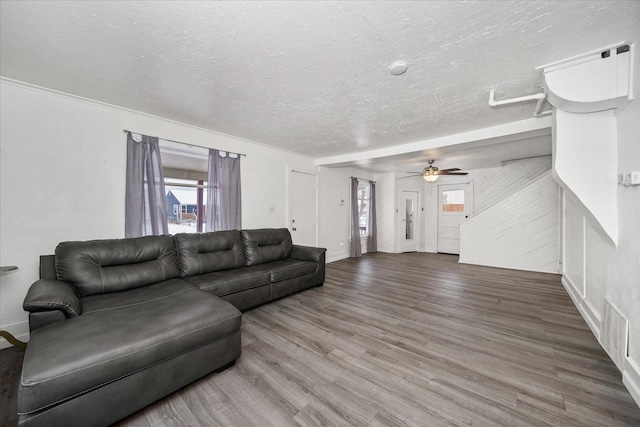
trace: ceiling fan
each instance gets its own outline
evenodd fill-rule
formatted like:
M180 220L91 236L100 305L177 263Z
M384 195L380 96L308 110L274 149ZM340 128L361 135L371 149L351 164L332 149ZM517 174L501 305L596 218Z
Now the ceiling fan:
M441 170L434 166L433 167L434 159L428 160L429 166L424 168L422 172L407 172L417 174L401 178L400 179L418 176L422 176L426 182L433 182L437 180L440 175L466 175L469 173L463 172L456 172L461 170L456 168L445 169Z

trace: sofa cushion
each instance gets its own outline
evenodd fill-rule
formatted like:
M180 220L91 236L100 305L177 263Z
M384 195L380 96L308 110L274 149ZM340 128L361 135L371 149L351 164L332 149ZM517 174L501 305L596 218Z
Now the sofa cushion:
M246 263L241 235L239 230L232 230L228 231L221 231L198 234L177 234L175 238L181 276L184 277L207 273L244 267Z
M82 242L64 242L59 244L55 250L57 278L72 284L80 296L117 292L148 285L172 278L177 278L180 274L173 236L167 235L124 239L98 240Z
M197 287L218 296L223 296L234 293L270 284L270 270L260 265L255 267L245 267L232 270L209 273L201 275L186 277L184 280Z
M282 281L306 275L315 272L318 266L317 262L288 259L286 260L278 261L267 264L270 269L270 276L273 283Z
M151 303L154 301L172 297L178 294L191 291L194 287L190 284L181 279L171 279L155 284L122 292L94 295L81 298L83 309L83 314L88 314L102 311L135 306L141 304Z
M285 228L279 229L268 229L242 230L241 233L245 252L246 264L248 266L271 262L285 259L289 257L292 249L292 240L289 230Z
M18 405L22 413L30 413L71 398L150 367L169 359L237 332L241 324L241 313L229 303L176 279L150 286L147 297L140 289L121 292L117 299L112 295L91 297L93 301L83 315L45 326L33 331L24 357ZM131 301L127 301L127 294L131 296Z

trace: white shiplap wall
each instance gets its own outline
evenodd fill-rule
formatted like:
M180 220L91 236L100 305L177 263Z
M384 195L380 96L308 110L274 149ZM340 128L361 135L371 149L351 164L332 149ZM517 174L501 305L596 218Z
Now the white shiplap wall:
M460 262L465 263L543 272L559 273L559 187L549 171L502 200L481 211L462 223L460 227L460 239L461 245Z
M542 156L527 159L515 160L504 162L503 166L498 168L491 168L472 171L468 177L474 181L474 201L473 212L477 213L497 202L551 169L551 156Z
M394 173L382 173L374 175L377 182L377 205L378 251L393 253L397 251L396 236L396 216L395 212L398 194L403 190L418 191L420 200L419 202L420 212L419 226L420 232L418 251L437 252L438 212L438 204L437 184L452 184L473 182L474 196L473 212L477 212L498 201L542 174L551 169L551 155L533 158L509 161L504 163L501 167L471 170L467 176L444 176L434 183L425 183L421 177L397 179L405 175Z
M424 239L424 250L428 252L437 252L438 214L438 199L437 184L448 184L473 183L473 208L471 214L475 214L503 199L510 194L551 169L551 156L542 156L531 158L507 161L500 167L472 170L465 176L443 176L434 183L426 183L424 204L425 208Z

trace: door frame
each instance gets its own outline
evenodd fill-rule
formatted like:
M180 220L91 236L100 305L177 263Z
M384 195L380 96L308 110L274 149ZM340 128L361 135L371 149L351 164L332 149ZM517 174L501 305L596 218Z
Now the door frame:
M468 203L468 211L467 217L463 221L473 216L473 197L474 191L473 180L467 182L451 183L437 183L436 206L437 217L436 222L437 225L436 230L436 253L439 253L441 225L441 199L442 187L454 187L452 186L464 187L465 195L465 207Z
M420 221L421 219L421 193L419 190L403 189L398 192L397 199L396 219L397 217L396 226L396 245L397 253L403 253L402 246L403 237L405 234L405 229L402 225L402 222L400 216L400 211L403 210L400 203L406 200L403 193L414 193L416 196L416 204L414 212L414 230L415 252L420 252L420 241L419 237L421 236L422 229Z
M315 241L315 246L318 246L319 232L318 228L319 220L319 191L318 184L319 180L318 171L295 169L287 166L286 183L287 190L286 193L286 228L291 232L292 224L291 226L292 214L292 187L291 182L293 173L299 173L314 176L315 178L315 231L314 235Z

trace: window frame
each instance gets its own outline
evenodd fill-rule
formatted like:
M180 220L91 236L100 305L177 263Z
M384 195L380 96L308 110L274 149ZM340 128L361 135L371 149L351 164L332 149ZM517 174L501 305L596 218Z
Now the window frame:
M370 228L368 210L370 208L371 192L371 182L368 180L359 180L358 185L357 197L358 209L359 213L361 210L361 205L364 201L365 206L359 216L358 220L360 236L363 237L369 237ZM365 228L363 233L361 224L364 215ZM361 190L365 193L366 197L361 197Z

